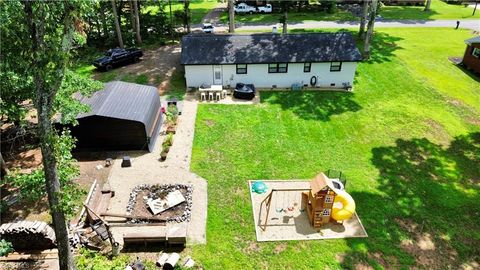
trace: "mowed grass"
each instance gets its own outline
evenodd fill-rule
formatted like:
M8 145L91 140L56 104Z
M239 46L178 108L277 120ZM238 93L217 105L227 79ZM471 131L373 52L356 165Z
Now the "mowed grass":
M383 19L396 20L430 20L453 19L476 19L480 18L480 11L473 15L473 9L462 5L454 5L448 4L440 0L432 0L431 9L429 12L424 11L424 6L382 6L379 13ZM298 12L293 9L288 13L288 22L294 22L321 21L354 21L360 19L354 16L351 12L346 11L339 8L334 14L328 14L324 12ZM268 14L236 15L234 21L242 23L279 23L282 16L283 15L279 13ZM224 12L220 20L225 23L228 22L228 13Z
M191 14L191 23L196 24L201 23L203 17L207 14L217 5L218 1L214 0L191 0L189 6ZM184 3L179 1L172 0L171 11L172 9L172 16L175 11L184 9ZM153 14L157 13L160 7L156 5L150 5L143 8L142 12L145 13L149 12ZM170 8L167 1L167 3L164 7L164 11L167 15L167 17L170 16Z
M480 261L480 186L480 109L477 105L480 89L477 79L448 63L447 56L460 55L464 52L463 40L470 36L469 31L442 29L389 29L377 31L372 60L360 64L357 70L354 93L316 92L263 92L259 105L199 105L192 158L192 170L208 180L209 196L207 231L207 246L193 246L193 257L207 269L352 269L366 267L399 269L417 265L421 268L437 269L473 266ZM330 168L343 171L348 177L347 190L355 199L358 213L368 233L369 238L316 241L301 241L256 243L247 179L307 179ZM443 84L451 80L466 93L462 93ZM449 42L431 42L440 39Z
M431 7L431 11L424 11L424 6L385 6L381 8L380 14L384 19L403 20L428 20L451 19L473 19L480 18L480 12L476 12L473 16L473 9L469 7L465 7L464 5L458 5L448 4L440 0L432 0Z
M288 12L288 22L296 22L319 21L353 21L359 19L350 12L338 9L338 11L332 14L329 14L325 12L320 12L308 11L298 12L295 10ZM235 14L235 23L279 23L281 18L282 18L283 14L279 13L273 13L269 14ZM224 12L221 17L221 22L228 23L228 13Z

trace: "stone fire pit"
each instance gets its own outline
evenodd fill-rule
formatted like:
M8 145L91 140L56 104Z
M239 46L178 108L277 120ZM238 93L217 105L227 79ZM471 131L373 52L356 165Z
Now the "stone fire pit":
M191 216L192 200L193 186L180 184L155 184L151 185L147 184L141 184L132 189L127 206L126 215L164 218L169 222L176 222L178 223L186 221L190 221ZM179 191L185 199L185 201L162 212L154 215L151 209L148 207L147 202L150 200L162 199L168 194L175 191ZM128 223L150 223L156 221L149 220L151 221L136 219L131 219Z

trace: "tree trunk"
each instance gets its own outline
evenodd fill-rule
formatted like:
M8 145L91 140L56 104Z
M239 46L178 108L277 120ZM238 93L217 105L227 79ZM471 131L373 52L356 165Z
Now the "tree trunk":
M234 4L234 0L228 0L229 18L229 33L233 33L235 29L235 17Z
M184 0L184 27L186 28L186 32L189 33L191 32L190 21L190 13L189 4L190 4L189 0Z
M286 2L283 2L283 11L282 28L282 34L286 34L287 32L287 24L288 8L288 1L284 1Z
M133 1L135 20L135 27L136 39L137 45L140 45L142 42L140 30L140 23L139 14L138 1L136 0L131 0Z
M100 1L100 16L99 16L101 20L102 24L103 33L103 37L106 38L109 36L107 22L106 24L105 13L105 7Z
M170 29L172 40L173 41L174 30L173 19L172 9L171 0L168 0L169 8L170 25Z
M39 91L38 96L37 108L38 114L38 125L40 144L42 155L42 162L44 169L46 190L48 195L48 199L51 210L51 214L58 248L60 269L65 270L75 269L74 261L70 249L65 215L60 207L60 199L58 196L61 192L59 178L57 172L57 162L52 147L53 129L50 120L51 110L52 106L49 94L42 91ZM35 80L35 84L37 88L42 87L42 84L37 77Z
M63 79L66 61L57 61L56 74L56 80L52 82L48 82L43 71L45 65L40 56L41 55L46 55L48 50L44 43L45 29L44 21L36 19L33 13L32 4L30 1L23 2L29 28L31 32L33 60L32 64L33 68L33 80L36 91L36 95L35 106L37 110L38 120L38 128L42 158L43 168L45 176L45 183L58 249L59 264L60 270L67 270L76 269L73 257L69 244L66 219L61 207L59 195L61 194L59 178L57 172L57 162L54 153L54 132L52 127L51 120L54 99ZM64 50L68 50L68 40L73 35L69 30L73 25L72 16L73 10L68 10L69 6L66 2L66 7L64 19L64 32L62 44ZM42 19L46 14L42 4L36 9Z
M378 1L376 0L372 0L370 7L370 11L368 24L367 25L367 31L365 39L364 48L364 57L367 59L371 58L370 57L370 47L373 36L374 25L375 21L378 3Z
M135 34L136 31L135 18L134 8L132 0L128 0L128 2L130 9L130 18L131 22L132 30Z
M119 45L120 48L124 48L124 46L122 36L119 19L117 15L116 5L115 0L111 0L112 7L114 19L116 31L116 33Z
M361 40L364 40L365 38L365 27L368 15L369 3L369 1L368 0L364 0L362 7L362 14L360 22L359 34L358 34Z
M472 15L473 17L475 14L477 9L478 1L477 2L476 0L475 5Z
M3 177L7 175L9 172L9 171L3 158L3 156L0 152L0 160L1 170L0 175L3 180Z
M430 11L431 0L426 0L426 4L424 10L425 11Z

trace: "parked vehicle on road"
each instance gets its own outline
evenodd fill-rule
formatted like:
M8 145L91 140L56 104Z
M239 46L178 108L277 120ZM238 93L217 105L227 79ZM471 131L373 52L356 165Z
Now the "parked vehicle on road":
M202 31L205 33L214 33L214 28L212 24L210 23L204 23L202 27Z
M271 4L267 4L263 6L258 6L257 8L257 12L262 13L272 13L272 6Z
M234 7L234 9L235 13L240 14L252 14L257 12L257 11L256 7L250 6L245 3L240 3Z
M138 62L143 55L143 53L140 49L136 48L121 49L121 48L109 49L111 50L106 51L104 56L93 61L93 65L98 69L103 70L110 70L115 67L123 66L129 63Z

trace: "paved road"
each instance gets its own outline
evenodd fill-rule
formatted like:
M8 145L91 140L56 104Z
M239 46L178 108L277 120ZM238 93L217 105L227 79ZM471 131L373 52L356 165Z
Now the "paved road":
M455 28L457 20L377 20L375 24L375 28L385 28L414 27L448 27ZM346 21L342 22L328 21L308 21L303 23L293 22L288 24L289 29L302 29L325 28L355 28L359 26L359 21ZM274 26L281 27L280 23L259 24L257 23L236 23L236 30L241 31L259 31L268 29L269 31ZM470 29L480 31L480 20L460 20L460 28ZM216 24L216 32L226 32L228 26L223 24ZM195 25L194 30L200 30L200 25Z

